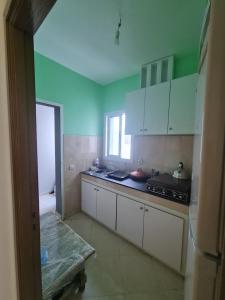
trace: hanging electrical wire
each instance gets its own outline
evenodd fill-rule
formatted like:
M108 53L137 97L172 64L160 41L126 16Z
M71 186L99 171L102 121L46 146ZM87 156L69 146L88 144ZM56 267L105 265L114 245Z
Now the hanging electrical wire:
M120 44L121 27L122 25L122 0L118 0L118 9L119 21L116 28L115 37L114 41L115 45L119 46Z
M117 28L115 35L115 45L119 46L120 42L120 29L122 25L122 22L121 15L118 23Z

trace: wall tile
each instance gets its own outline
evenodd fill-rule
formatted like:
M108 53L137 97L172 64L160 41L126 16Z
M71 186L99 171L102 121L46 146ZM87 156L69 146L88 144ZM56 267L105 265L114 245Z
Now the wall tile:
M142 168L147 172L153 168L162 172L169 172L177 167L179 160L183 162L186 169L191 175L192 163L193 136L136 136L134 139L134 160L130 163L126 162L120 163L122 162L103 161L108 167L118 168L130 171L139 167L138 160L142 158L143 162ZM92 164L93 160L97 157L102 158L103 141L101 137L91 136L82 136L64 135L64 189L65 215L70 216L80 211L81 196L80 179L80 172L88 169ZM73 170L70 170L70 165L73 165Z
M104 161L105 164L112 167L125 169L129 171L135 169L139 167L138 160L143 160L142 168L146 171L151 171L152 168L159 170L163 172L169 172L177 168L179 162L182 161L187 171L191 174L192 162L193 136L136 136L134 138L133 151L134 157L133 161L129 163L125 163L109 161Z
M75 213L80 211L80 199L81 195L80 180L80 172L86 170L91 166L93 161L96 157L100 157L101 153L102 143L102 138L95 136L83 136L65 135L64 138L64 202L65 216L67 217L72 215ZM71 165L74 168L70 168Z

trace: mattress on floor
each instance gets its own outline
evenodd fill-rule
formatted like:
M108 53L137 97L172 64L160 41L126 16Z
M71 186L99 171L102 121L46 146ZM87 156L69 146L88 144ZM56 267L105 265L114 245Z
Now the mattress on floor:
M92 247L77 234L72 229L53 213L49 212L40 217L41 247L47 249L48 257L46 264L42 265L41 269L42 273L42 293L43 299L49 299L72 281L77 273L83 269L85 261L95 252L94 248Z

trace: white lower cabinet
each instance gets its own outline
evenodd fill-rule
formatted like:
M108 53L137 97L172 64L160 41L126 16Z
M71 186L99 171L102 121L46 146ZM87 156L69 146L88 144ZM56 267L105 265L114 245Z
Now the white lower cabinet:
M116 194L102 188L97 187L97 220L98 220L102 223L108 227L113 230L115 230L116 226Z
M109 228L116 231L122 236L131 242L166 264L178 272L183 272L182 259L185 261L183 245L185 242L186 237L185 230L185 219L172 214L163 210L149 206L125 196L116 193L87 182L82 180L82 196L81 207L84 212L96 219Z
M155 208L145 206L144 223L144 230L143 245L143 249L152 255L179 272L181 270L182 252L183 238L184 224L184 220L181 218Z
M116 223L116 194L112 192L94 185L82 180L81 186L82 186L81 209L86 213L99 221L111 229L115 231Z
M84 181L82 181L81 188L81 198L82 196L81 207L82 211L95 218L96 218L97 212L97 188L93 185Z
M144 209L144 205L138 202L134 201L129 198L118 195L117 200L117 232L124 237L136 245L142 248L143 228L143 221Z

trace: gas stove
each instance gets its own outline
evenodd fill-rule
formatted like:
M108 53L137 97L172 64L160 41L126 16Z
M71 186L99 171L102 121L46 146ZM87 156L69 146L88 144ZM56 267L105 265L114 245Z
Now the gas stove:
M149 193L153 194L178 202L185 204L188 204L190 200L190 196L191 182L190 180L177 179L172 176L172 175L166 173L164 174L159 174L158 176L154 176L148 179L146 185L146 191L151 192Z

